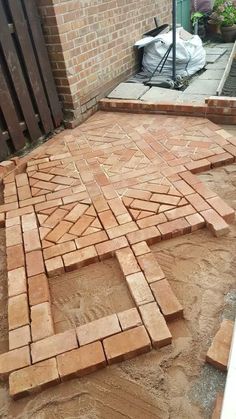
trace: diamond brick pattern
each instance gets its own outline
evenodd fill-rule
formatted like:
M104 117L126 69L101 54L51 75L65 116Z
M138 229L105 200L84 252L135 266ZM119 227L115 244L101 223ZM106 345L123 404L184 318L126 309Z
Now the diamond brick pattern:
M224 135L224 131L208 120L199 118L125 114L98 112L78 128L62 132L42 146L39 152L31 154L23 173L13 172L4 178L4 204L0 206L1 225L5 224L6 230L7 262L8 271L10 350L21 346L25 352L30 348L32 364L21 370L21 363L3 373L13 373L10 383L17 378L17 385L11 393L15 397L22 395L22 389L28 390L26 381L31 377L34 387L40 389L41 383L57 382L65 376L84 374L110 363L115 362L146 352L152 346L156 348L170 344L172 339L167 322L183 315L183 307L174 294L168 280L149 248L150 244L191 232L206 226L218 237L230 231L227 223L234 221L234 211L196 177L196 173L234 161L234 138ZM110 317L99 319L99 334L93 324L82 325L83 330L67 331L72 343L64 346L65 334L55 334L50 306L49 278L108 257L116 257L135 306L130 312L116 313ZM52 358L52 375L44 369L42 378L35 376L34 362L42 361L46 364ZM57 356L64 360L63 354L67 354L65 359L71 360L73 367L64 373L61 366L59 373L52 357ZM91 345L96 341L100 352L91 359ZM77 354L81 354L81 367L76 365ZM0 358L0 363L4 361L5 353ZM139 335L144 341L137 342ZM59 349L55 351L55 342Z

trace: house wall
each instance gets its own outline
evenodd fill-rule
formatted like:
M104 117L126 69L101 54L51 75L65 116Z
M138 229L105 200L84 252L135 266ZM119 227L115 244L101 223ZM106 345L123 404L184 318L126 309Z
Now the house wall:
M74 125L90 114L96 107L97 102L129 75L134 72L137 67L137 57L133 48L134 42L140 38L144 32L154 28L153 16L157 16L160 23L171 23L171 0L36 0L38 5L55 79L60 97L63 103L66 119L74 121Z

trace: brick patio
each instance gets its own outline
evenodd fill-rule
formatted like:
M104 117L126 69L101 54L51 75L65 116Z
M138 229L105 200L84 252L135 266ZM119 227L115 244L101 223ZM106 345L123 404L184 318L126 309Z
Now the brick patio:
M25 173L19 173L17 169L4 178L4 204L0 206L0 219L6 230L8 289L9 352L0 355L0 374L9 374L10 394L14 397L19 397L32 390L56 383L75 376L81 376L109 364L127 359L150 350L152 346L158 348L171 343L172 338L167 322L183 315L183 310L161 268L151 252L149 245L165 239L188 233L207 226L215 236L222 236L230 230L228 224L234 220L234 211L212 191L199 180L196 173L234 162L236 155L236 139L213 123L203 118L98 112L85 123L74 130L62 132L43 146L38 154L29 159ZM118 313L55 335L51 310L48 278L112 256L117 258L136 308Z

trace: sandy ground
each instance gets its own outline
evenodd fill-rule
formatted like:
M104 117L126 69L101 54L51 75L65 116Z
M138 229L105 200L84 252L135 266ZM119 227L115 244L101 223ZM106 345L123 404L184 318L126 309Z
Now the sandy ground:
M212 338L216 332L223 317L233 318L236 311L235 257L236 245L236 222L227 236L219 239L214 238L206 229L193 234L155 245L152 249L166 274L177 296L184 306L184 320L168 323L174 338L172 345L103 370L81 379L73 380L15 402L10 399L6 382L0 382L0 418L70 419L74 418L87 419L152 419L206 419L210 418L216 393L224 388L225 374L205 364L204 359ZM117 264L112 259L50 281L54 315L57 332L71 327L133 306ZM231 205L236 209L236 164L201 175L202 179ZM7 331L5 248L4 230L0 230L0 353L8 350Z

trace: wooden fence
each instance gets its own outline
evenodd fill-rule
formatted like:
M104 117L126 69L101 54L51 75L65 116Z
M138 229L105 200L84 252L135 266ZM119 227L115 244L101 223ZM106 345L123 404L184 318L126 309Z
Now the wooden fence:
M34 0L0 0L0 160L5 159L8 155L22 149L30 141L34 141L51 132L62 123L62 112L57 93L47 52L37 8Z

